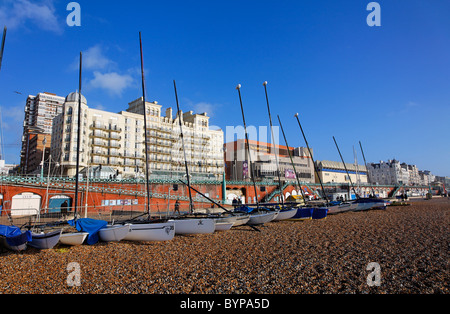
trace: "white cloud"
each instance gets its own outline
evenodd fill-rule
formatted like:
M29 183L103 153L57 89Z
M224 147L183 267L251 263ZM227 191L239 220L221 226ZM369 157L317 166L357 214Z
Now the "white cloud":
M89 86L93 88L100 88L105 90L111 94L117 96L121 96L124 90L132 85L134 81L132 77L128 74L122 75L116 72L112 72L103 74L95 70L94 74L94 78L89 82Z
M106 57L103 53L102 49L100 45L96 45L86 50L83 54L83 68L94 70L95 69L104 69L109 66L114 64L114 62Z
M204 113L206 112L209 117L212 117L214 114L214 109L215 105L205 102L202 102L198 103L193 105L193 106L195 113L200 113L198 114Z
M1 119L2 121L2 126L4 130L21 130L21 129L23 125L23 120L25 115L24 112L24 105L20 104L19 105L13 106L8 106L7 108L1 107L0 106L0 110L2 115Z
M63 25L56 16L55 9L51 0L38 1L22 0L6 0L0 8L0 21L9 28L15 28L24 27L28 21L34 25L32 26L45 30L61 34L63 30Z

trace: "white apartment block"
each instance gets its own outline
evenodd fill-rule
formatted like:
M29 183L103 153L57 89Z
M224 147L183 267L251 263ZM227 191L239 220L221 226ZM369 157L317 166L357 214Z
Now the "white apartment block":
M28 96L24 110L25 114L23 125L23 130L21 156L21 168L23 173L29 173L37 170L40 165L44 149L50 147L53 119L58 115L62 113L62 108L66 98L50 93L40 93L35 96L31 95ZM46 146L42 144L42 139L46 137Z
M393 160L389 160L388 162L380 161L380 163L369 163L367 166L370 178L372 182L382 185L428 185L428 180L425 181L423 177L419 173L417 166L413 165L409 165L405 163L401 163L395 159Z
M114 168L118 176L122 178L145 178L145 154L144 111L142 97L130 103L126 111L115 113L89 108L86 99L82 96L82 115L80 154L80 171L84 168L98 166L108 166ZM168 108L165 112L165 116L161 115L162 106L155 102L146 102L147 126L148 161L150 178L181 178L185 176L185 163L179 125L179 114L173 115L172 109ZM217 180L221 178L224 172L223 149L223 130L209 130L209 118L206 113L198 114L189 111L181 114L186 154L190 175L195 178ZM78 119L78 93L72 93L66 97L63 113L54 119L53 127L51 152L53 160L58 160L60 170L63 175L72 176L76 174L77 139Z

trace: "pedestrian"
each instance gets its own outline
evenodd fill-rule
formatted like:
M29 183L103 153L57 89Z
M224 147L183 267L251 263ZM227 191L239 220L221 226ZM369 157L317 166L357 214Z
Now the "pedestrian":
M60 209L61 211L62 217L65 219L67 215L68 211L67 208L68 210L68 202L66 199L61 205Z
M174 213L178 213L179 216L180 214L180 209L179 211L180 204L178 200L176 200L174 207Z

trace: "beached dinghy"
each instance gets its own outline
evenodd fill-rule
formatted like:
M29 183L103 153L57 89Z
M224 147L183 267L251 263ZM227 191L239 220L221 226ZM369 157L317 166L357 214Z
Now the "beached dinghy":
M315 207L314 209L313 207L312 218L314 220L324 219L327 217L328 211L328 207Z
M32 240L32 236L30 231L22 232L19 227L13 226L8 226L0 225L0 245L10 250L15 251L24 251L27 247L27 243Z
M267 223L271 221L275 218L278 213L278 211L273 211L271 212L266 212L251 214L250 217L249 221L246 223L249 225L259 225Z
M102 241L107 242L117 242L123 240L128 234L130 229L130 225L128 224L124 224L126 225L109 225L99 230L99 236Z
M175 234L175 223L172 221L161 223L155 223L149 222L133 223L129 224L129 231L123 240L136 241L165 241L172 240Z
M215 219L216 223L228 223L233 222L233 226L231 227L235 227L247 224L250 218L250 215L248 214L236 214L231 216L231 215L227 217L223 217Z
M73 233L66 233L61 234L59 241L61 243L65 245L74 246L82 245L86 238L88 237L89 233L85 232L77 232Z
M29 245L30 246L39 249L43 250L47 249L51 249L58 244L62 231L63 230L59 230L55 231L46 233L42 232L43 233L32 233L32 241L28 243Z
M291 218L295 216L297 212L297 208L287 208L289 209L284 209L279 212L273 220L273 221L277 221L286 220Z
M236 217L236 221L234 223L233 227L235 227L247 224L250 219L250 215L239 215L237 216Z
M290 220L308 220L312 219L312 217L313 207L305 206L307 207L302 206L297 208L297 212L296 213Z
M353 210L356 211L362 211L372 209L382 208L386 208L387 204L384 200L380 199L372 198L360 198L354 201L354 203L358 206Z
M256 208L250 207L244 205L235 209L235 212L244 214L249 215L249 219L247 223L249 225L260 225L271 221L278 215L279 211L270 210L266 209L260 210Z
M331 204L328 208L328 214L333 214L345 212L349 211L353 211L357 208L357 204L353 202L341 202L343 203L335 204Z
M169 220L174 222L175 226L175 233L179 235L205 234L210 234L214 233L215 229L215 223L214 219L196 218L176 218L178 219Z
M226 231L231 229L232 226L233 228L234 222L221 222L217 223L216 221L215 226L215 231Z

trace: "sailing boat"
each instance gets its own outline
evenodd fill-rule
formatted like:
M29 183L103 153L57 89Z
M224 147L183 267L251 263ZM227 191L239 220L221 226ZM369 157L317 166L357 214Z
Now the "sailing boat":
M172 217L170 221L175 224L175 233L180 235L203 234L210 234L214 233L215 229L215 223L214 219L206 217L193 217L190 215L180 216ZM180 127L180 135L182 143L184 157L188 191L189 197L189 213L193 215L194 207L192 197L190 182L190 178L184 143L184 139L182 117L179 104L178 97L177 89L175 79L174 82L174 88L177 107L179 127Z
M76 96L78 99L78 115L77 138L77 146L76 169L75 186L74 209L74 222L76 223L78 216L77 210L78 202L79 176L79 164L80 160L79 156L81 139L81 108L82 96L81 92L82 84L82 52L80 52L79 78L79 90ZM82 244L88 236L90 234L87 232L72 232L68 233L62 233L59 240L62 244L69 245L73 246Z
M286 207L284 201L283 189L281 181L281 177L280 173L278 156L277 151L273 129L272 119L271 114L267 90L267 80L263 84L265 89L265 93L266 99L269 118L271 131L272 141L274 147L276 163L277 167L277 173L278 177L280 194L281 208L274 218L273 221L279 221L289 219L293 217L296 213L298 209L291 207ZM279 207L279 204L276 206Z
M147 124L146 96L145 89L145 84L144 65L141 32L139 32L141 65L141 74L143 98L144 129L145 143L146 182L147 202L147 219L126 221L121 225L129 225L129 233L122 239L133 241L168 241L173 239L175 235L175 225L173 221L161 220L152 220L150 213L150 198L149 175L148 145ZM107 228L111 228L109 225Z
M227 209L207 196L191 186L189 186L182 180L178 180L182 183L205 198L213 204L225 211L223 213L211 214L206 214L206 217L214 219L215 223L215 231L223 231L231 229L231 227L241 225L247 223L249 219L249 215L239 215Z
M246 148L249 160L249 164L250 174L253 184L256 201L257 209L250 207L246 206L242 206L235 209L235 212L239 212L250 215L247 224L251 226L260 225L264 224L273 220L278 213L278 211L271 211L260 206L257 196L258 195L254 175L253 169L253 165L251 159L251 155L249 147L249 143L247 129L244 112L241 93L241 84L238 84L236 88L238 92L240 102L241 112L243 120L244 128L246 143Z
M333 135L333 139L343 164L344 164L344 168L350 181L353 191L355 194L357 199L354 201L349 203L353 203L357 207L355 208L353 207L352 211L361 211L379 207L385 207L386 205L384 201L383 200L379 200L372 198L361 198L359 194L356 191L352 181L343 158L338 145L334 136Z
M30 230L25 232L21 231L19 227L13 226L8 226L0 225L0 247L4 247L10 250L15 251L22 251L26 249L28 244L32 239Z
M299 125L300 130L307 146L308 151L316 173L319 180L324 198L326 202L326 206L308 207L302 207L298 209L297 214L292 218L297 219L323 219L327 217L328 210L329 206L329 201L326 195L321 178L318 174L318 170L312 154L307 140L301 124L299 118L299 114L296 112L295 116Z
M298 207L293 206L293 207L295 211L294 215L287 219L293 218L302 219L311 219L312 217L312 210L310 206L306 203L306 198L295 167L291 153L289 149L289 145L279 116L278 117L277 115L280 126L286 145L288 148L288 154L294 171L298 186L301 192L303 200L303 204L302 204Z

